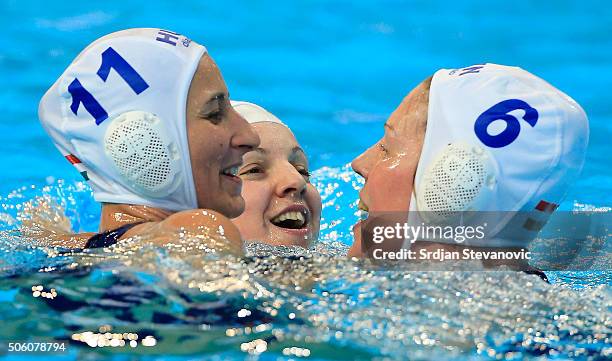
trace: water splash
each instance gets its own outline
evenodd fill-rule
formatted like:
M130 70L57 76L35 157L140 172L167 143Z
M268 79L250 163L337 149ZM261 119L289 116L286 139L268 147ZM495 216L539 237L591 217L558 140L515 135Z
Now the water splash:
M0 223L0 273L0 320L0 340L21 339L51 339L68 341L82 358L100 358L119 353L158 355L173 354L187 358L212 356L237 359L260 355L279 359L305 357L320 359L423 359L564 358L605 359L611 356L612 302L609 274L588 272L568 276L562 273L548 274L557 284L549 285L534 276L508 271L486 272L419 272L407 265L393 268L345 258L352 222L356 219L353 194L360 181L345 168L317 170L315 181L323 196L325 226L321 240L309 250L252 243L246 245L246 258L223 252L223 240L177 233L164 235L172 245L157 247L150 244L145 236L126 240L106 249L71 251L24 242L23 229L52 220L64 225L57 229L66 231L66 218L74 229L83 229L99 210L87 200L91 193L79 184L58 183L50 187L21 189L0 200L7 220ZM32 215L33 200L44 202L43 215ZM41 297L43 291L53 297Z

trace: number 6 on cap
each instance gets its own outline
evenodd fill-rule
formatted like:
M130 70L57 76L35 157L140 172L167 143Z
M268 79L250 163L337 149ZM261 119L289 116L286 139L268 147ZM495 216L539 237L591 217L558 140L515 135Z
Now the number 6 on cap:
M507 146L516 140L520 132L520 124L518 119L512 115L508 114L509 112L520 109L525 111L524 119L532 128L536 125L538 118L538 111L524 101L516 99L508 99L496 104L481 114L476 120L474 126L474 130L476 135L482 143L492 148L499 148ZM488 129L488 125L497 120L502 120L506 122L506 128L500 133L496 135L489 134Z

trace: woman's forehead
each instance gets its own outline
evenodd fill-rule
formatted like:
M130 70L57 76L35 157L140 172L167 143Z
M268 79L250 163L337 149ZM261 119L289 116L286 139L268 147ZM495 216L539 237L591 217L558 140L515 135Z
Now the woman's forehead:
M260 138L260 148L273 148L292 149L298 145L296 138L293 134L285 125L269 122L263 122L259 123L251 124Z
M402 132L407 128L411 129L422 124L426 124L427 111L428 105L428 98L429 88L426 80L415 87L402 101L387 122L389 126L397 131Z
M192 101L199 104L205 102L211 95L219 93L226 93L227 91L225 83L219 70L213 59L208 54L204 54L201 59L192 80L189 91L190 101Z

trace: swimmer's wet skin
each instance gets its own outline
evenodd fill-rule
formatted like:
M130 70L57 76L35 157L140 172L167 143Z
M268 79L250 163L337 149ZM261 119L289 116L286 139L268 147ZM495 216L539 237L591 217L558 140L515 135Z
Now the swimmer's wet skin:
M459 212L490 212L498 215L494 222L497 227L481 239L473 238L459 244L452 239L402 240L393 244L375 244L368 240L360 241L362 222L355 226L355 243L349 254L355 256L373 256L372 250L396 251L400 248L414 250L451 250L470 248L474 250L503 251L524 250L537 233L511 218L501 218L511 212L540 212L545 215L552 213L563 198L570 184L575 180L583 165L588 141L588 119L582 108L571 98L541 79L519 68L490 64L482 64L460 69L442 69L411 91L385 123L385 137L352 162L353 169L367 180L360 194L359 208L371 214L387 211L399 211L398 220L411 226L423 224L449 224L451 217ZM530 269L525 262L485 262L485 267L503 264L521 269Z
M100 232L126 231L120 238L172 228L193 231L221 229L231 242L240 242L239 232L228 218L238 216L244 210L244 201L240 194L242 180L236 175L244 154L259 144L259 139L245 120L231 107L227 90L221 74L204 47L181 35L167 30L142 28L120 31L100 38L84 49L42 98L39 108L39 119L63 156L75 166L92 188L95 200L103 204ZM81 247L92 234L80 236ZM158 71L160 60L166 65L163 72ZM139 223L127 230L122 226Z

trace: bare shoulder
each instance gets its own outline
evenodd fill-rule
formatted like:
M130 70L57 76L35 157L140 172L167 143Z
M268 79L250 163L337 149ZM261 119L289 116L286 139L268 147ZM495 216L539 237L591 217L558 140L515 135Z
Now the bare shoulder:
M170 216L160 223L160 227L167 230L180 230L196 232L215 232L225 237L229 240L236 241L240 241L241 237L237 227L232 223L230 219L218 212L206 209L196 209L178 212Z
M126 233L122 238L129 238L135 236L146 236L149 241L162 245L168 242L168 234L176 234L180 232L195 235L205 235L212 239L226 241L229 250L233 253L242 253L242 241L239 231L230 219L218 212L205 209L195 209L178 212L171 215L162 221L158 222L149 222L135 227Z

